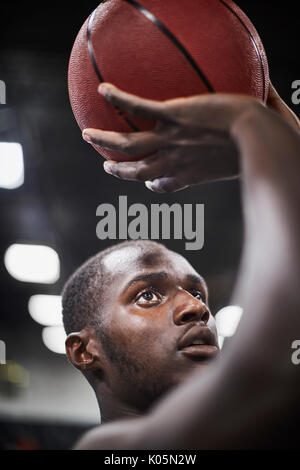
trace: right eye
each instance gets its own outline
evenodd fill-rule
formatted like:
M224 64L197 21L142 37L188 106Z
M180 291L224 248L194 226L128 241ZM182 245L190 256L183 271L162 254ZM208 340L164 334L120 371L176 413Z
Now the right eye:
M137 299L136 302L138 305L146 307L154 305L160 302L161 299L158 294L151 290L147 290L140 294Z

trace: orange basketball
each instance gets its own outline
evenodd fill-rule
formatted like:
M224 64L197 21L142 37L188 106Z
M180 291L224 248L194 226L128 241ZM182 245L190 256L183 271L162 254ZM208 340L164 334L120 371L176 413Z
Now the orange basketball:
M79 32L71 54L69 66L69 95L74 114L81 129L92 128L125 132L151 129L155 123L139 118L135 118L116 108L97 92L98 85L103 81L110 82L126 91L149 99L162 100L199 94L218 92L231 92L251 95L266 101L269 83L269 75L267 59L260 37L249 19L236 4L229 0L142 0L138 2L131 0L104 0L86 21ZM129 159L122 154L95 146L99 153L107 159L121 160Z

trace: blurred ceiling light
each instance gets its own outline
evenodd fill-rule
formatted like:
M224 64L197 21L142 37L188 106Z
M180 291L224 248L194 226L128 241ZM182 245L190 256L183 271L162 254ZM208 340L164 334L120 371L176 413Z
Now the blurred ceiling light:
M12 143L0 142L0 187L6 189L10 190L18 188L23 185L24 181L24 169L23 150L21 145L17 143Z
M62 300L61 296L41 295L35 295L30 298L29 302L28 307L29 312L34 321L38 323L43 326L63 326L62 315Z
M10 361L5 365L1 366L0 371L0 384L6 383L13 384L19 387L24 388L28 388L29 382L29 374L27 370L23 368L20 364ZM1 390L1 385L0 388Z
M221 336L226 337L230 337L234 335L238 326L240 321L243 314L243 309L238 306L229 306L222 309L217 313L216 318L216 322L218 333Z
M219 348L222 350L224 343L225 338L224 337L219 335L218 338Z
M43 341L46 347L51 351L58 354L66 354L65 346L66 334L64 328L59 326L50 326L43 329L42 334Z
M60 261L57 253L51 248L46 246L30 245L24 245L14 244L5 252L4 260L6 268L10 275L19 281L24 282L47 284L53 284L57 282L60 276Z

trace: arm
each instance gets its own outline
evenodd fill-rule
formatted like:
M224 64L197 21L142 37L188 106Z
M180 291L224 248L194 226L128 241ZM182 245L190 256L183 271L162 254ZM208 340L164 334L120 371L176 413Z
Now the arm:
M300 332L299 302L300 254L299 242L300 236L299 212L300 200L299 178L300 170L300 146L299 133L280 116L257 103L251 103L236 114L227 117L228 129L241 157L243 200L246 234L243 258L238 284L235 291L235 299L244 307L245 313L236 335L224 353L222 361L205 374L197 375L168 395L145 417L104 426L82 441L76 448L123 449L206 449L254 447L277 426L286 423L291 412L299 412L298 395L300 375L297 369L291 362L291 345Z
M287 424L291 414L299 417L299 394L300 372L291 362L291 345L300 333L299 300L300 251L299 243L300 235L299 216L300 194L298 177L300 173L300 146L299 135L278 116L264 108L252 109L237 121L233 128L232 133L240 149L242 161L243 205L246 228L246 239L239 281L235 291L235 300L244 307L245 313L236 336L224 354L222 362L205 377L194 378L187 387L165 400L151 416L147 430L149 440L154 438L149 446L167 448L198 448L202 449L255 447L278 426Z

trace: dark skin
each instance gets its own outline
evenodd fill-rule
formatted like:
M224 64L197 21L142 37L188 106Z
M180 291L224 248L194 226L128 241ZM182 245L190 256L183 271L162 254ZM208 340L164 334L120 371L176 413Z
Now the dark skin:
M106 256L104 260L106 274L109 278L105 296L104 321L100 340L91 328L87 328L82 332L70 335L67 341L67 351L69 359L80 371L89 372L101 409L103 422L126 416L142 414L159 398L173 387L181 383L191 372L204 370L219 353L217 333L214 319L208 307L208 291L203 279L182 256L161 247L144 245L144 247L124 247ZM181 338L196 326L196 337L209 334L211 345L194 355L192 349L179 349Z
M136 163L131 162L106 164L106 171L125 179L144 181L154 180L152 184L147 184L153 191L174 191L202 182L236 175L231 160L223 157L232 153L217 153L213 164L205 167L206 146L203 154L203 136L210 135L212 150L221 137L234 148L239 160L238 168L241 175L245 232L245 241L241 266L232 301L244 307L244 314L237 333L215 367L208 368L201 374L196 373L170 393L159 403L142 417L113 423L91 432L78 443L76 449L210 449L255 448L271 436L274 430L283 428L290 437L291 445L297 446L297 435L291 430L300 423L299 393L300 379L299 369L291 363L291 344L300 335L299 298L300 256L299 240L300 236L299 207L300 141L298 120L271 88L269 99L273 109L249 97L234 95L209 95L158 103L129 95L109 85L102 85L101 92L105 90L112 102L133 114L156 119L158 123L154 131L145 133L121 134L98 130L85 131L84 136L94 142L130 155L157 151L157 155ZM167 150L162 158L157 158L160 150ZM273 445L280 448L281 436ZM182 166L183 157L188 159L188 165Z
M126 180L144 182L148 188L155 192L174 192L204 182L237 177L240 172L239 152L230 131L231 124L251 106L263 105L260 101L248 96L221 94L194 96L187 98L182 98L161 102L148 100L126 93L110 84L102 84L99 88L99 93L103 94L107 100L135 116L158 120L154 130L144 132L122 133L92 129L85 129L82 137L89 142L102 147L120 152L128 161L120 163L114 162L105 162L104 167L106 172L116 177ZM281 99L271 83L267 103L268 107L278 112L283 116L295 127L299 127L298 119ZM140 154L150 154L154 154L137 162L129 162L130 158Z

